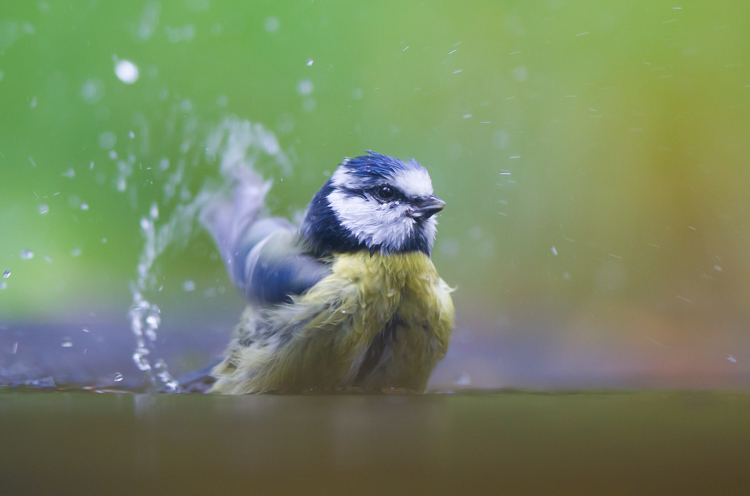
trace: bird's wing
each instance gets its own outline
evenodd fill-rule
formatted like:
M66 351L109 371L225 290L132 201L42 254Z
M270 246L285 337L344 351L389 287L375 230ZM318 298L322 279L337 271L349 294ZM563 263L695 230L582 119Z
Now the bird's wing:
M215 239L232 281L247 299L256 303L269 304L289 301L289 295L299 295L330 273L330 266L305 253L299 242L297 230L288 220L278 217L263 217L264 198L270 187L270 182L264 182L259 174L246 169L242 174L236 174L231 196L222 191L217 192L201 211L200 221Z
M290 295L300 295L330 273L330 266L309 255L302 252L296 230L279 229L272 232L250 250L245 260L245 272L241 284L244 284L243 291L247 298L256 302L271 303L291 302ZM266 219L272 221L277 219Z

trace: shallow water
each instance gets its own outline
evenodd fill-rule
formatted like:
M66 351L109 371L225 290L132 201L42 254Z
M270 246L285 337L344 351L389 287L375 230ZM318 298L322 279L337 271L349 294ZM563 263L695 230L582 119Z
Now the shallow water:
M750 483L750 393L613 392L558 393L488 392L453 395L242 396L228 397L193 395L103 394L78 392L22 393L0 388L0 478L7 494L447 494L746 494Z

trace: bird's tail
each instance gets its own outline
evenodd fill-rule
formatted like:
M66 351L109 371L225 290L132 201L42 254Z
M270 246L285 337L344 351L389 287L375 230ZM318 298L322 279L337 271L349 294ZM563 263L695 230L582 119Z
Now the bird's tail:
M232 180L214 193L199 213L199 220L215 240L233 283L239 287L243 287L245 270L244 263L248 253L257 242L246 239L252 225L263 217L264 199L273 181L264 181L261 175L249 168L232 170Z

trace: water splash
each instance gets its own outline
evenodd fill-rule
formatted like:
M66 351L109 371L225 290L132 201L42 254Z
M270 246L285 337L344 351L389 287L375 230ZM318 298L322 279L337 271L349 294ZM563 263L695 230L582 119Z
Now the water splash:
M158 207L152 205L148 216L142 217L140 223L142 236L145 240L137 268L138 278L130 284L133 300L128 314L132 331L136 339L136 348L133 355L133 359L137 367L144 372L153 387L165 387L170 391L179 391L179 384L169 373L165 362L161 359L155 359L153 365L150 356L156 355L156 347L157 331L161 322L161 311L158 306L147 299L143 294L157 286L153 268L156 260L176 237L180 235L187 237L201 202L197 200L185 205L178 205L173 215L167 223L157 227Z
M190 140L186 139L181 150L183 156L177 160L177 165L169 172L169 159L162 159L160 169L167 175L160 190L162 195L161 201L151 203L147 213L140 218L141 234L144 241L137 268L137 278L129 284L133 300L128 313L131 329L137 343L132 357L136 365L145 375L151 386L173 392L180 392L179 382L170 375L166 361L158 355L156 343L158 330L161 323L161 311L158 305L148 299L147 294L160 291L155 274L155 263L168 247L176 243L185 244L196 231L196 220L201 210L219 189L230 189L239 174L249 169L253 170L264 160L281 169L282 174L289 174L291 170L291 161L281 148L274 134L259 124L254 124L230 116L209 130L205 138L205 146L198 149L206 152L201 160L187 160L184 156L191 149ZM193 194L189 189L198 164L213 166L218 160L219 167L214 169L213 177L206 177L197 193ZM133 172L130 167L115 186L123 192L128 186L124 179ZM187 281L183 288L187 292L195 289L194 281ZM171 211L167 221L161 221L160 215L169 207ZM199 174L205 175L205 168Z

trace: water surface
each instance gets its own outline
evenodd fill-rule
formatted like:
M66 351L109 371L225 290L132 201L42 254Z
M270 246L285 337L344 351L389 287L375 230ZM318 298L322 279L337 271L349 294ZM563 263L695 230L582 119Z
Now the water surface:
M257 395L230 397L191 395L101 394L77 392L29 393L0 391L0 474L6 494L548 494L634 494L746 494L750 483L750 393L659 393L601 392L563 393L485 392L460 394L308 396Z

